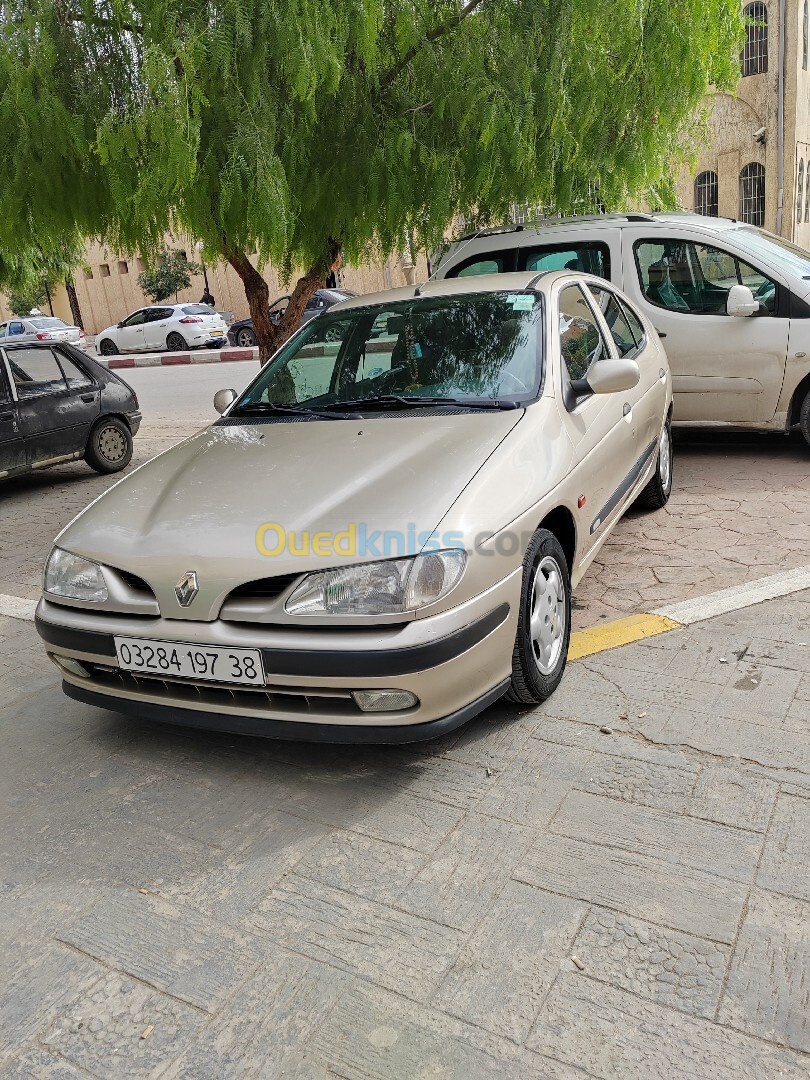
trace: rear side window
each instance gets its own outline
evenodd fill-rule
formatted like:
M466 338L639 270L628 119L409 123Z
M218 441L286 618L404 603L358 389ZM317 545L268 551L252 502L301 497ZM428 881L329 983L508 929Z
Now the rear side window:
M587 273L610 280L610 255L608 245L601 243L572 243L565 245L546 245L537 248L521 250L519 270L542 271L567 270Z
M592 285L588 286L605 319L614 342L621 357L629 356L636 352L639 344L628 321L625 310L611 291Z
M472 261L462 264L460 269L456 268L447 276L467 277L506 272L511 269L511 258L508 265L504 254L487 254Z
M66 382L52 349L15 349L7 354L19 399L57 392L66 388Z
M76 389L94 385L93 380L71 359L60 352L58 358L66 380L68 387Z
M0 355L0 403L6 404L12 401L10 387L6 375L2 358Z

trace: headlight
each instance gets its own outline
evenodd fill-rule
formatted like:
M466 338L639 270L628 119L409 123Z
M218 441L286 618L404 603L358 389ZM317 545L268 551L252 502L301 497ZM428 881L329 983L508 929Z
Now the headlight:
M425 553L416 557L376 562L312 573L305 578L286 603L286 612L298 615L382 615L403 613L425 607L447 594L459 580L465 566L466 556L460 549Z
M47 562L44 578L44 591L57 595L92 602L104 602L108 596L108 591L98 564L58 548L54 548Z

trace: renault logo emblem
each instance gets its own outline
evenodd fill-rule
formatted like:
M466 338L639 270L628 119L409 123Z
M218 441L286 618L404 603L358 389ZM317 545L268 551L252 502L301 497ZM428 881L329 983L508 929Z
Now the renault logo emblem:
M192 602L196 596L199 590L197 576L195 571L188 571L182 577L175 587L175 593L179 604L183 607L188 607Z

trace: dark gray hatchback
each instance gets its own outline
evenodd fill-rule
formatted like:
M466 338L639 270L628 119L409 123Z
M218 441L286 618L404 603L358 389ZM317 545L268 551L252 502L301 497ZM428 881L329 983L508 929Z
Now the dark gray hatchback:
M134 437L142 419L135 392L119 377L68 343L5 345L0 351L0 479L82 458L98 473L114 473L126 467L132 457Z

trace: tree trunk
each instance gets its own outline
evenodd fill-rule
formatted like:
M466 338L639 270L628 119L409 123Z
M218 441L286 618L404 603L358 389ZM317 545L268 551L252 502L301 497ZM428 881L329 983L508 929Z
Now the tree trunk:
M84 330L81 312L77 294L72 278L68 277L65 281L65 285L74 324Z
M323 287L329 270L337 263L340 255L340 243L329 237L323 258L298 280L294 288L284 315L277 325L269 319L269 288L261 275L244 252L228 252L228 260L242 280L259 349L259 359L262 364L284 343L299 326L308 302L316 290Z

